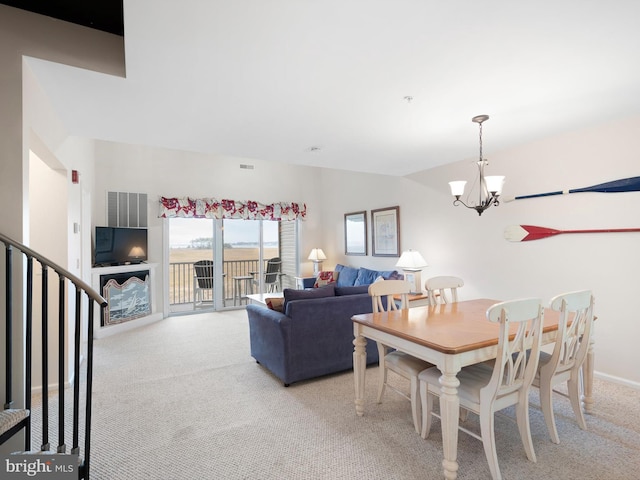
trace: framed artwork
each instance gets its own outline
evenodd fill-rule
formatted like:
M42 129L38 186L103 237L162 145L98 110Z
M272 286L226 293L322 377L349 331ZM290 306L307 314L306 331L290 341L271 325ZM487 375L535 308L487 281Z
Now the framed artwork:
M400 257L400 240L399 217L399 206L390 207L371 211L372 225L372 256Z
M367 255L367 215L365 210L360 212L348 213L344 215L345 247L345 255Z

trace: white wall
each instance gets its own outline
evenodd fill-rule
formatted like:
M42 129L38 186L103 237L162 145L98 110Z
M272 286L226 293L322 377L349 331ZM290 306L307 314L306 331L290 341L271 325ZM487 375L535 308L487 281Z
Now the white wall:
M29 173L30 195L30 216L31 248L50 259L55 259L56 263L62 264L66 263L68 238L66 224L68 202L65 170L53 168L31 151ZM48 314L48 361L50 366L48 385L52 388L57 388L59 378L57 370L59 321L59 276L52 270L48 268L48 299L49 303ZM42 305L37 299L41 299L43 274L39 263L34 261L33 295L34 300L33 313L34 322L33 335L33 353L32 386L38 392L42 387L42 345L42 330L40 320L42 313ZM63 346L67 367L63 381L67 385L70 380L68 367L73 365L73 361L68 361L69 355L73 353L73 335L72 326L67 323L68 314L65 323L66 338ZM64 313L69 311L68 305Z
M322 215L324 239L321 244L328 258L324 263L325 270L339 263L354 266L363 266L374 269L394 271L398 258L372 256L371 219L371 209L399 206L401 250L414 249L423 252L420 248L420 240L424 223L423 208L426 193L424 187L406 178L324 169L322 173L323 190L332 192L323 198L322 207ZM344 214L358 211L367 211L367 228L368 256L345 256L344 223Z

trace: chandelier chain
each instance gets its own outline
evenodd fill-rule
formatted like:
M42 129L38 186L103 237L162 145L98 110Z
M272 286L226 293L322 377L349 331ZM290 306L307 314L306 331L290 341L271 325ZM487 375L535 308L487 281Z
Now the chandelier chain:
M483 160L482 145L483 147L482 140L482 122L480 122L479 125L479 154L480 156L479 161L482 162Z

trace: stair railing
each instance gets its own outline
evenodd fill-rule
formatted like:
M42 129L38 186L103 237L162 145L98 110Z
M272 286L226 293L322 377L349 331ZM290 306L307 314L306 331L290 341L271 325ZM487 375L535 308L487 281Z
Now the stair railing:
M48 347L49 311L49 272L53 271L58 277L58 356L57 360L58 402L58 416L57 420L58 440L55 452L59 454L68 453L79 456L79 479L89 479L93 353L93 337L94 315L97 304L101 323L107 303L94 289L73 274L29 248L0 233L0 241L5 245L5 349L6 353L5 360L5 397L2 424L5 428L0 433L0 445L24 429L24 452L30 452L32 440L31 416L32 400L32 367L34 316L33 312L34 298L33 290L34 260L40 264L42 273L41 301L42 307L41 322L42 434L40 451L50 451L49 428L49 376L50 372ZM12 346L13 298L13 249L19 250L26 260L26 278L24 282L25 304L24 364L25 378L24 384L25 390L24 409L13 408L13 382L12 367L15 360ZM67 283L72 285L75 291L74 346L73 371L72 445L68 452L65 438L65 352L64 345L67 332L65 308ZM81 372L82 303L83 293L87 296L86 323L86 367L84 377ZM80 391L81 383L84 384L84 448L81 452L80 442L81 398Z

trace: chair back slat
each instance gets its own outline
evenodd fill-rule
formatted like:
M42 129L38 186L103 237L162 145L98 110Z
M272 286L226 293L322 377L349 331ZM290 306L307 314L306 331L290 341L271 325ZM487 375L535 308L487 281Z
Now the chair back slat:
M386 299L386 310L389 311L397 310L398 308L393 295L400 295L401 299L400 309L404 309L408 307L408 295L411 290L411 284L403 280L384 280L375 282L368 287L368 292L372 300L372 309L374 313L385 311L385 307L383 299Z
M214 275L213 266L214 262L211 260L201 260L194 263L194 271L197 278L198 288L209 289L213 288L213 279Z
M502 302L494 305L487 310L487 319L500 325L498 349L492 377L488 385L482 389L486 395L491 395L496 399L520 389L528 389L534 379L538 363L544 310L540 299L535 298ZM508 338L515 333L513 340Z
M281 271L282 263L281 259L279 257L275 257L267 261L265 276L265 284L275 284L278 280L278 275Z
M552 310L560 312L559 326L553 353L550 360L550 364L554 365L553 369L557 372L569 370L583 363L586 357L591 336L593 321L593 311L594 299L591 290L585 290L561 294L551 299L550 306Z
M425 281L425 288L427 291L430 305L453 303L458 302L458 293L457 289L464 286L464 282L461 278L453 276L438 276L430 278ZM448 295L452 298L449 300Z

